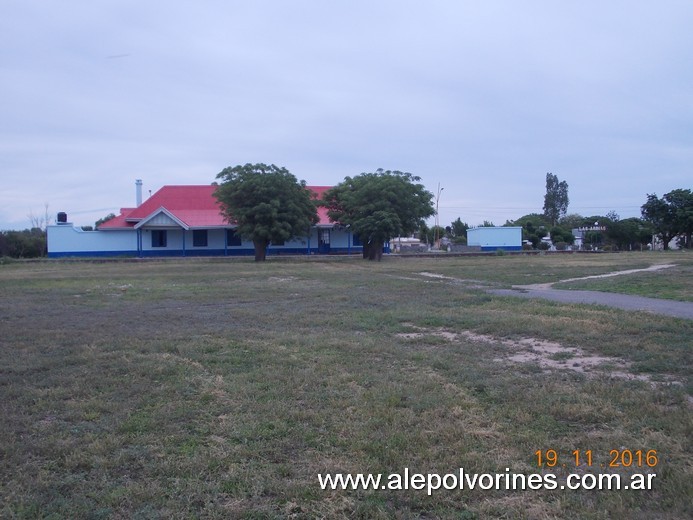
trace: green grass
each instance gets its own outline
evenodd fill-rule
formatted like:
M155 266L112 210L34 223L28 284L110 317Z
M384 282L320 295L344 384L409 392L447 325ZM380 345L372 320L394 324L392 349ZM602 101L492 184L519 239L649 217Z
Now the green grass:
M689 259L690 253L674 253L664 257L676 266L657 273L635 273L630 275L599 279L586 280L555 284L554 289L572 289L593 290L659 298L693 302L693 264Z
M386 259L376 264L354 259L280 258L259 265L244 259L199 259L110 263L70 262L11 263L0 267L0 428L0 518L688 518L691 514L691 321L603 308L490 296L479 288L543 282L648 266L655 262L680 264L673 276L687 278L693 260L674 255L638 254ZM607 462L610 449L657 450L660 458L653 491L436 491L431 498L422 491L321 491L317 473L457 472L537 472L535 451L556 448L567 463L572 449L592 450L597 463ZM547 370L536 364L508 361L516 352L501 340L546 340L609 359L611 369L648 377L651 382L613 377L602 371ZM464 330L496 339L488 342L461 335ZM673 275L669 270L649 275L661 281ZM690 300L690 287L684 284L678 299ZM551 359L573 361L559 351Z

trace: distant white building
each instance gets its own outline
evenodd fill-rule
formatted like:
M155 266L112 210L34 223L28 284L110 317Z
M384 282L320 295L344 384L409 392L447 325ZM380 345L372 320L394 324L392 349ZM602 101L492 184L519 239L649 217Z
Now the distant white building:
M467 246L479 246L482 251L494 251L498 250L513 251L518 251L522 250L522 227L479 227L475 228L471 228L467 230Z
M606 226L599 225L596 221L593 226L586 226L575 228L571 230L575 240L573 245L579 249L582 249L586 245L585 241L588 233L602 233L607 230Z

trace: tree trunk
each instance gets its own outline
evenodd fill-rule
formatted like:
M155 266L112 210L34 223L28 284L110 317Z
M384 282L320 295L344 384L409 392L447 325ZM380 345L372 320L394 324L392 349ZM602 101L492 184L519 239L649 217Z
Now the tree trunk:
M266 257L266 252L268 241L264 240L254 240L255 260L257 262L261 261L265 261Z
M371 245L370 242L366 242L368 243L364 243L362 247L362 255L363 259L368 259L369 257L369 253Z
M661 237L662 237L663 246L663 250L665 251L669 250L669 242L671 241L672 237L666 233L662 233Z
M370 242L369 244L368 259L372 261L374 260L381 261L382 257L383 242L375 240Z

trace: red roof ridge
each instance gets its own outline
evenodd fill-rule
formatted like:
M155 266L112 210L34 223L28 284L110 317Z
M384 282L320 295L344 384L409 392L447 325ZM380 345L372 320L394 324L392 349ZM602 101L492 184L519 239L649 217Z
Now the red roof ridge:
M220 211L219 201L212 195L219 185L213 184L169 184L161 187L144 201L137 208L121 208L119 215L101 225L98 229L118 229L131 228L138 223L165 209L169 213L189 226L198 228L211 227L224 227L229 225ZM316 198L322 198L322 194L333 186L320 186L306 185L306 188L313 192ZM321 224L325 224L329 221L323 207L318 210Z

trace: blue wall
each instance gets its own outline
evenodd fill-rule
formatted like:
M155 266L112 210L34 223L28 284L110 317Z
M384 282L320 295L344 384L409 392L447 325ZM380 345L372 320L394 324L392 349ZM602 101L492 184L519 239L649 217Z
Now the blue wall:
M509 251L517 251L522 250L522 227L479 227L477 228L472 228L467 231L467 246L479 246L482 251L495 251L499 249Z

